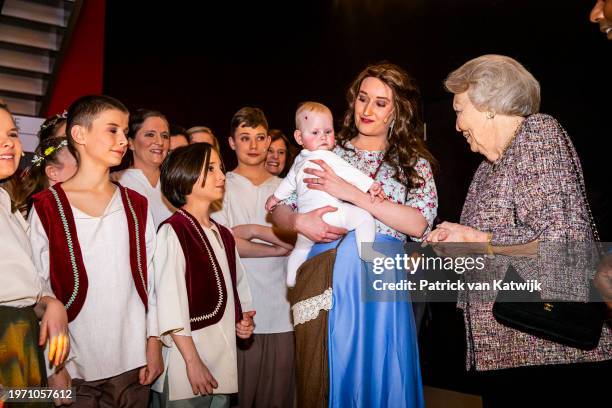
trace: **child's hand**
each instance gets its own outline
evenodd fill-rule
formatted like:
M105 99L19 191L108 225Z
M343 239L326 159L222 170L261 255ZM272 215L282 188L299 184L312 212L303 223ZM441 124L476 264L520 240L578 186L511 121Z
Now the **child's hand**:
M147 385L152 384L157 377L162 374L164 369L163 364L163 360L161 352L162 347L161 342L157 337L151 337L147 339L146 354L147 365L143 367L139 370L139 381L141 385Z
M50 362L57 367L61 365L65 360L69 353L70 348L68 330L68 320L66 310L63 304L57 299L50 297L44 297L45 306L45 310L42 318L40 330L39 345L42 346L49 340L49 352L48 357Z
M214 389L218 388L218 384L216 380L212 375L209 370L200 358L196 358L191 362L187 363L187 373L189 381L193 391L194 395L208 395L212 394Z
M255 327L253 317L256 313L256 311L249 311L247 312L243 312L243 318L240 322L236 323L236 332L238 337L242 339L246 339L251 336L253 332Z
M50 389L55 390L66 390L71 388L71 378L67 371L65 367L62 368L49 377L48 378L48 384ZM55 406L66 405L72 404L76 400L72 399L65 399L55 398L54 401Z
M265 206L266 210L269 212L271 212L274 208L280 201L278 198L273 195L271 195L267 200Z
M381 202L388 198L387 197L383 190L382 185L378 182L374 182L368 191L371 197L371 202L375 202L377 199L380 203Z

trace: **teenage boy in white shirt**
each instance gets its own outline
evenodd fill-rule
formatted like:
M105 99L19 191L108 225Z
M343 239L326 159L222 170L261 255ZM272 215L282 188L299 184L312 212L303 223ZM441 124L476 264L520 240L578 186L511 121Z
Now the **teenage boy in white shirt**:
M286 283L286 255L292 247L279 239L275 234L265 208L266 199L273 193L282 180L269 174L265 168L265 161L270 143L267 120L259 108L246 107L239 110L231 120L229 144L236 154L238 165L234 170L226 174L225 191L221 210L211 216L218 222L233 229L239 254L245 269L253 299L253 309L256 310L254 335L248 345L241 341L238 352L238 364L239 386L238 402L240 407L293 407L295 390L294 341Z

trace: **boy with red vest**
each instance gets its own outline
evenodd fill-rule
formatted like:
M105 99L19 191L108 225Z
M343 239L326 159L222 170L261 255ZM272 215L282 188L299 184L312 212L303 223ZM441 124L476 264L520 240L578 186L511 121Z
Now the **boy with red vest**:
M136 192L111 182L108 169L119 164L127 148L128 111L122 103L107 96L84 96L69 107L66 131L70 148L80 165L75 176L36 195L30 218L30 239L37 269L44 283L66 307L69 323L71 354L63 368L50 372L49 382L52 387L61 388L76 387L75 406L96 406L147 407L150 383L161 373L162 367L153 284L152 256L155 244L155 229L145 198Z
M234 237L229 229L212 221L209 215L212 204L223 197L225 180L219 155L208 143L196 143L175 150L165 161L161 170L161 184L164 195L177 210L159 229L155 258L159 327L164 343L165 374L154 384L154 389L163 393L161 405L167 408L202 407L230 407L229 394L238 392L238 378L236 336L245 339L251 336L254 328L250 289L236 247Z

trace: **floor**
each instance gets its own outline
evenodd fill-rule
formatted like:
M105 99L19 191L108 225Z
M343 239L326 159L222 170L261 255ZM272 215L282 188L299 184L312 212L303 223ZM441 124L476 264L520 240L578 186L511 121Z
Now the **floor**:
M468 394L426 386L424 388L424 395L426 404L426 408L482 408L482 401L480 396Z

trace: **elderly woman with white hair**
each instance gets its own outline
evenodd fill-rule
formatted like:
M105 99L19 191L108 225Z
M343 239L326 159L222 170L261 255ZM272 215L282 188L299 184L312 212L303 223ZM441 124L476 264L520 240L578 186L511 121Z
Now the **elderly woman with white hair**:
M449 75L445 82L446 88L454 94L453 107L457 115L456 128L466 139L472 151L482 154L485 158L476 171L467 194L459 224L443 221L426 239L435 246L442 242L478 243L484 251L509 255L526 249L534 243L589 242L599 239L586 197L580 162L571 140L558 122L551 116L538 113L540 104L540 89L538 81L519 63L511 58L499 55L486 55L469 61ZM528 391L531 386L539 396L550 402L556 398L567 399L567 393L590 392L597 387L597 381L588 374L612 367L607 363L595 363L612 359L612 337L609 328L604 326L598 347L585 351L540 338L498 323L493 314L494 298L482 299L474 291L460 294L458 307L463 309L466 328L467 368L488 373L478 374L485 379L483 394L485 406L513 404L517 406L533 400ZM524 269L534 268L535 260Z

